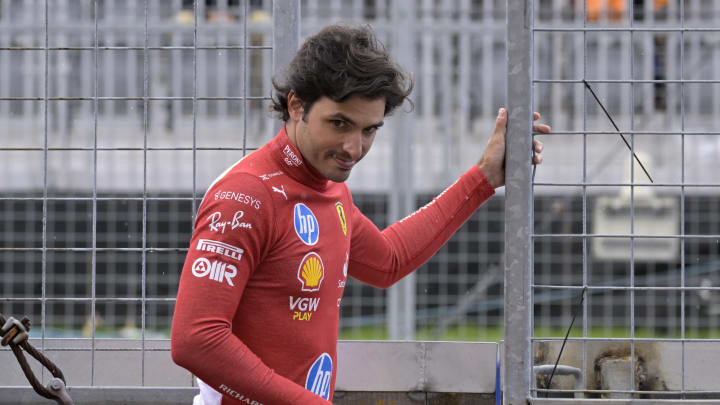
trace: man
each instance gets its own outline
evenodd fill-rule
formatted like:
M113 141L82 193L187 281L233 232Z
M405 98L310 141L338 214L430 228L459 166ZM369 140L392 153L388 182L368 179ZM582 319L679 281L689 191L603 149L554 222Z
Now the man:
M339 307L347 276L384 288L389 287L429 259L496 188L504 184L504 142L507 113L501 108L494 133L480 161L431 203L381 232L355 207L345 182L354 166L366 155L385 117L404 102L413 85L368 28L332 26L309 38L294 58L283 81L275 81L276 95L274 108L285 122L285 126L272 141L232 166L211 185L200 207L180 283L172 330L172 355L175 362L196 374L201 391L195 404L330 404L337 368L336 353ZM536 131L548 132L550 127L537 124ZM539 143L535 144L535 153L542 151Z

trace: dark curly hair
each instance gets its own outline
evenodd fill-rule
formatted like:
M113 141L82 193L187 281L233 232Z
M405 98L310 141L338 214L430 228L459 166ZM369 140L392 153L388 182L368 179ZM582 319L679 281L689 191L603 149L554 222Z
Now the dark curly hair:
M306 40L285 71L282 79L272 78L275 91L272 109L283 121L289 121L288 102L288 94L292 91L302 100L305 114L307 114L315 101L324 96L341 103L354 95L369 99L385 98L385 115L389 114L403 103L413 89L413 79L393 60L384 45L377 39L369 26L352 27L332 24Z

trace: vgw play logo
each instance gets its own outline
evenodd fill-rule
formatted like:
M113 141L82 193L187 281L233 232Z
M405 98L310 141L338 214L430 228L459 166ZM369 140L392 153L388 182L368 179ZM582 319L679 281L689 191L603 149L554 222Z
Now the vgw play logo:
M294 208L294 229L299 238L307 245L313 246L318 242L319 236L319 228L318 223L314 214L307 206L302 203L297 203Z
M305 388L327 400L329 399L330 391L330 382L331 384L333 366L331 357L327 353L323 353L318 358L311 366L306 379Z

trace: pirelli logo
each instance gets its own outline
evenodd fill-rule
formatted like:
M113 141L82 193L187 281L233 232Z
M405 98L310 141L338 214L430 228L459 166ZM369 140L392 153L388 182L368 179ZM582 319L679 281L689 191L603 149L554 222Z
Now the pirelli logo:
M205 239L199 239L197 246L197 250L206 252L215 253L235 260L240 261L242 255L244 251L242 249L229 244L217 241Z

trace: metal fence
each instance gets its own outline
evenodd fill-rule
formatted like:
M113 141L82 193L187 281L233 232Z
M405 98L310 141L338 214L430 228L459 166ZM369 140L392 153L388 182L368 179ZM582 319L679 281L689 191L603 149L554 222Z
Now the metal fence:
M166 339L176 289L195 210L208 184L226 167L274 136L274 122L267 112L275 46L273 1L100 0L89 2L66 0L0 0L0 186L0 264L0 313L26 314L43 322L32 332L38 337ZM619 17L608 9L587 20L584 5L593 1L536 0L534 4L532 109L541 111L556 133L544 137L546 162L537 170L533 185L533 319L537 337L561 337L572 317L579 286L589 285L581 319L585 338L659 336L677 338L718 337L720 301L711 287L720 284L717 209L720 205L715 170L719 139L720 86L716 83L720 62L718 1L672 0L656 12L654 2L627 1ZM349 181L357 205L381 227L425 202L477 161L490 134L496 109L506 103L506 13L504 0L331 1L303 0L301 38L332 22L369 23L416 79L413 113L397 112ZM348 338L416 337L426 339L499 340L503 334L504 192L480 209L399 294L410 299L408 317L396 320L387 308L403 308L385 292L349 281L341 309L341 335ZM620 126L655 179L654 187L636 186L646 180L629 161L629 152L579 80L586 78ZM626 205L647 206L647 216L623 220ZM658 238L647 225L670 223L662 232L684 237ZM590 234L632 234L636 237L597 238ZM412 323L400 333L392 329L400 322Z
M246 154L258 145L248 143L248 134L260 120L257 105L268 102L268 92L257 87L273 72L272 63L286 64L298 46L297 13L289 5L249 2L230 8L227 0L205 10L205 2L105 1L0 1L0 65L4 70L0 82L3 126L2 145L3 164L2 225L2 292L0 310L3 314L27 314L36 324L31 333L41 350L75 353L70 361L87 360L81 370L90 370L71 385L95 386L104 373L104 353L137 352L139 362L122 362L121 369L137 371L138 385L146 385L156 351L168 352L167 338L177 284L193 216L205 185L198 182L206 160ZM205 135L218 129L212 126L222 119L234 135L224 145ZM171 180L163 175L166 166L175 166ZM209 72L204 62L210 60L219 72ZM3 372L3 386L14 376ZM103 338L124 338L129 345ZM57 345L55 338L71 337ZM223 76L221 84L211 79Z
M711 373L714 356L702 358L715 351L720 335L716 292L720 233L713 205L720 186L717 175L700 156L717 151L718 131L717 114L720 86L717 40L720 29L720 6L717 2L685 1L580 2L580 13L566 13L555 7L562 1L508 1L508 102L512 113L508 154L509 179L506 189L506 246L514 246L506 251L505 310L505 403L559 403L621 399L639 403L690 402L720 397L720 386L703 375ZM549 144L565 143L563 150L575 170L561 174L551 168L562 164L552 158L534 172L527 162L531 139L531 111L549 102L554 133L546 138ZM564 119L556 119L555 110L574 111ZM570 377L549 377L554 372Z
M181 1L50 1L25 1L0 1L0 67L0 114L7 130L0 146L3 185L2 210L8 214L3 221L3 310L9 313L48 314L45 330L53 336L132 336L146 332L160 336L167 334L175 291L195 208L208 183L238 156L252 150L274 135L273 121L266 112L272 71L272 3L268 1L199 3L196 23L191 2ZM406 65L411 69L418 56L428 65L418 75L417 107L423 123L413 125L402 123L404 112L386 127L371 156L350 182L358 203L380 226L406 214L478 158L466 155L460 165L463 138L474 120L501 104L502 86L496 83L503 70L489 61L502 55L502 8L489 3L462 13L462 31L452 27L458 10L449 4L422 3L422 13L408 16L414 24L421 18L427 26L443 23L443 43L426 34ZM437 257L438 271L419 281L419 321L428 334L439 335L451 325L432 324L450 312L458 312L454 322L462 322L468 313L451 308L467 287L479 281L480 293L492 284L495 309L476 313L483 324L499 324L499 278L481 276L485 263L499 263L501 233L485 234L483 225L466 232L461 246ZM372 23L383 40L394 50L406 48L394 28L400 6L412 9L413 2L386 3L354 1L351 8L334 1L303 1L303 36L318 30L322 24L337 21ZM354 283L348 286L342 321L347 336L387 337L387 293ZM389 161L398 161L391 141L396 133L413 133L418 165L400 168L419 180L407 194L392 186ZM439 64L435 55L461 34L464 48L475 35L473 61L480 58L498 74L483 77L467 67L470 62L459 43ZM469 83L480 80L493 94L473 101ZM472 327L461 338L479 339L486 335ZM433 83L438 77L460 91L456 94ZM134 301L144 291L152 297L146 307ZM488 138L470 133L466 141L481 144ZM484 31L472 34L470 28L484 18ZM394 209L400 196L407 196L406 208ZM479 252L469 242L486 239ZM104 301L98 307L88 303L93 296ZM497 327L488 335L493 341L498 335ZM498 202L486 212L497 212ZM463 111L457 120L452 118L456 111ZM452 60L462 57L462 67ZM142 327L143 308L147 316Z

